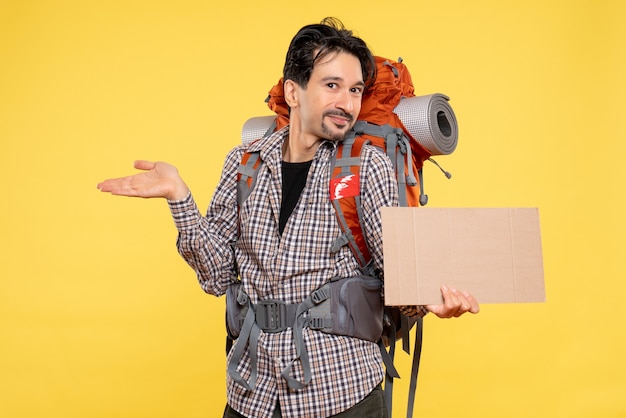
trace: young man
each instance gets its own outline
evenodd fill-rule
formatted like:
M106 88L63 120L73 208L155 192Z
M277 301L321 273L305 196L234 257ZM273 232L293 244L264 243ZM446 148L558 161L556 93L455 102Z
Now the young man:
M201 215L189 190L174 167L162 162L137 161L134 166L144 172L132 176L104 181L97 186L103 191L118 195L167 198L179 233L177 244L181 255L196 272L202 289L218 297L239 279L252 304L268 300L277 300L293 306L302 302L314 291L332 279L359 276L359 265L346 245L334 254L330 249L340 232L328 195L331 158L336 151L337 144L354 125L360 110L363 92L375 78L374 60L366 44L333 19L325 19L322 23L305 26L295 35L288 49L284 69L284 97L290 108L289 125L270 136L252 144L250 150L259 151L263 164L252 192L239 209L237 201L237 170L246 147L238 146L228 154L219 183L205 218ZM228 398L224 417L330 417L387 417L387 412L380 386L384 374L379 346L374 342L352 337L325 333L308 328L301 331L309 362L310 380L306 375L299 348L294 342L293 330L288 328L280 332L260 332L254 353L241 345L237 363L227 377ZM382 271L382 236L380 207L397 205L398 193L394 173L387 156L370 146L363 151L360 169L362 203L365 221L364 230L376 270ZM442 286L444 304L412 309L419 316L429 311L440 317L451 317L480 310L472 295ZM238 346L247 341L236 341L229 354L229 362Z

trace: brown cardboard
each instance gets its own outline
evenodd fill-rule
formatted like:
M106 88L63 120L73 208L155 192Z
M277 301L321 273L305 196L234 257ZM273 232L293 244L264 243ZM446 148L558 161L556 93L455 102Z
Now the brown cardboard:
M385 288L385 304L390 305L421 305L442 303L441 284L470 292L481 303L534 302L545 302L542 252L538 208L459 208L387 207L382 209Z

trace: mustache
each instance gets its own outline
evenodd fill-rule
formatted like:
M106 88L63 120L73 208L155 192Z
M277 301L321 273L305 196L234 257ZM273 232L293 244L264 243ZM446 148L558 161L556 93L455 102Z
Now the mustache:
M344 112L340 110L329 110L324 113L324 116L337 116L345 118L349 122L353 122L351 121L355 118L351 114Z

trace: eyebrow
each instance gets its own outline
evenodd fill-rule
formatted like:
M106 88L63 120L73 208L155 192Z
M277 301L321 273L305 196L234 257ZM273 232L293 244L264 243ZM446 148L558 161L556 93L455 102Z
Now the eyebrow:
M341 77L337 76L328 76L321 79L322 82L328 82L335 81L335 82L339 81L343 81L345 80ZM358 81L360 82L355 83L355 86L365 87L365 83L362 81Z

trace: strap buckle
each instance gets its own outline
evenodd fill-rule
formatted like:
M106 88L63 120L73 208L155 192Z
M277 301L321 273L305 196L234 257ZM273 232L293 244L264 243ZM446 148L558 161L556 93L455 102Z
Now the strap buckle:
M290 324L288 326L287 307L284 302L277 300L270 299L268 300L260 301L255 305L256 323L263 332L276 333L285 330Z

